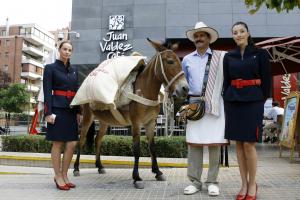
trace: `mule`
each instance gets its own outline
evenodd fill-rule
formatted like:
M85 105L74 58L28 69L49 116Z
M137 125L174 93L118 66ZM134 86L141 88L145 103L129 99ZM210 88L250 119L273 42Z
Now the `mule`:
M169 96L186 97L188 93L188 84L182 70L181 62L173 50L176 45L173 45L171 49L169 49L161 44L147 39L155 49L156 53L147 64L141 73L137 77L134 83L133 82L134 93L149 100L156 101L158 100L159 93L162 83L165 87L165 90ZM127 124L126 125L130 125L132 129L133 144L134 166L132 175L134 186L140 189L144 188L144 184L139 175L140 140L141 132L140 134L141 125L145 127L147 140L152 163L152 171L155 175L156 180L161 181L165 180L163 173L159 170L155 148L154 135L156 120L160 110L160 105L158 104L154 106L145 105L136 101L131 101L127 107L128 108L119 108L119 110L126 120ZM109 110L92 110L89 103L82 106L83 121L82 119L82 128L77 153L77 158L74 167L74 175L79 175L79 166L80 152L85 142L87 132L94 119L98 119L100 123L99 131L95 139L96 165L100 174L105 172L105 171L101 163L100 155L101 143L107 129L111 125L124 125L119 123L114 117Z

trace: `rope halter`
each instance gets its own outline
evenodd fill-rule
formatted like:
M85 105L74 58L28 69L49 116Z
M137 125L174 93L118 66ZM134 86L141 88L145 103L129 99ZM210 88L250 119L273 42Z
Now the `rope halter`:
M169 51L173 52L174 51L168 49L157 53L155 59L155 65L154 72L156 77L160 80L159 75L158 77L157 71L158 59L160 62L160 67L162 75L163 75L164 81L161 82L164 84L165 89L165 93L169 93L169 89L172 84L182 75L185 73L182 70L178 73L169 81L165 73L164 67L161 54L167 51Z

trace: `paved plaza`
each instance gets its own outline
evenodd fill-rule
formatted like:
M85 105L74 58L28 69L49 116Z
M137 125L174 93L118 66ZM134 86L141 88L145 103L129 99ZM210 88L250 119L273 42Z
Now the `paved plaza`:
M0 161L0 200L30 200L34 199L51 200L69 199L92 200L161 200L191 200L212 199L217 200L221 199L229 200L234 199L240 185L239 174L234 152L234 147L230 147L230 163L232 167L228 168L221 168L219 179L220 183L221 195L217 197L209 197L206 189L191 196L183 195L183 188L189 184L186 174L186 168L176 168L170 167L161 169L168 180L164 182L156 182L154 176L149 168L140 168L140 176L145 180L145 189L135 189L132 184L131 176L132 172L132 168L106 168L107 173L101 175L97 174L97 169L93 168L87 168L81 169L81 177L73 177L71 169L70 172L70 179L77 185L76 189L72 189L69 191L60 191L56 189L53 180L53 173L51 169L46 167L35 167L13 166L4 165ZM258 164L258 199L267 200L300 200L300 159L296 158L294 162L290 164L289 157L289 152L285 150L282 158L278 158L278 146L258 144L259 163ZM185 162L187 159L161 159L160 162ZM208 172L206 168L202 177L205 178ZM1 152L3 156L6 152ZM17 156L19 154L13 153Z

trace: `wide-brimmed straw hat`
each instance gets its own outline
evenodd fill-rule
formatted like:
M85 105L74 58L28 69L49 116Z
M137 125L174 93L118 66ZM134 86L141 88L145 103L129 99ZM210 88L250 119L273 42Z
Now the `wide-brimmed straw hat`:
M187 38L193 42L194 42L194 34L197 32L205 32L209 34L210 36L210 40L211 38L210 43L211 43L215 42L218 38L219 37L218 32L214 29L210 27L209 27L205 24L202 22L197 22L194 29L189 30L186 32Z

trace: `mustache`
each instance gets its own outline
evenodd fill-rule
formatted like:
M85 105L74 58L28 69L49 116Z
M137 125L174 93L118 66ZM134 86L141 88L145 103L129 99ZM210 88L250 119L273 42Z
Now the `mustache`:
M195 43L200 43L198 42L204 43L204 41L200 40L196 40Z

